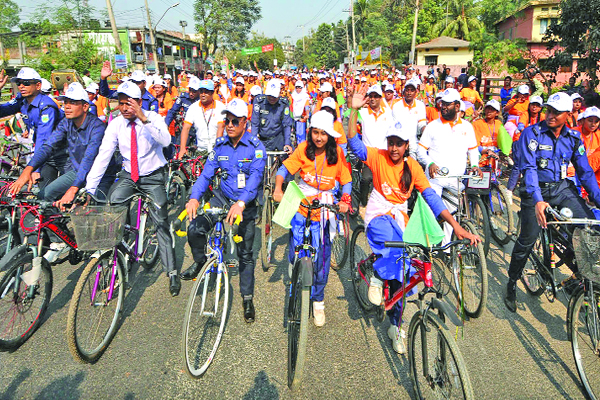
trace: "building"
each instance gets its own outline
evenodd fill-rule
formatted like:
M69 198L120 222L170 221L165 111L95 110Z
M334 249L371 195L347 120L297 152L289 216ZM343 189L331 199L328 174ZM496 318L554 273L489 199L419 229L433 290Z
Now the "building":
M450 68L453 76L460 74L460 68L466 67L468 62L473 60L473 51L469 49L470 42L445 36L442 36L425 43L420 44L415 47L416 51L416 61L417 67L421 67L425 68L445 64Z

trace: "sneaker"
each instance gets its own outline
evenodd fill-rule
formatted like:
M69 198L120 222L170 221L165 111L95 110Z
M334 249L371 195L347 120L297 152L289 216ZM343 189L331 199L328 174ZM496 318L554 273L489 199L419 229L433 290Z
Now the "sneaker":
M316 302L315 300L313 303L313 310L314 322L315 326L320 327L324 325L325 323L324 302L325 301Z
M392 341L392 346L395 352L399 354L406 354L406 346L404 340L406 337L406 333L403 329L398 330L398 326L392 325L388 329L388 336Z
M517 308L516 303L516 283L512 282L509 280L506 290L506 294L504 298L504 303L508 310L514 313L514 311L515 313Z
M378 306L381 305L382 301L383 289L382 291L383 282L379 279L374 276L370 278L370 285L368 291L368 298L371 303Z

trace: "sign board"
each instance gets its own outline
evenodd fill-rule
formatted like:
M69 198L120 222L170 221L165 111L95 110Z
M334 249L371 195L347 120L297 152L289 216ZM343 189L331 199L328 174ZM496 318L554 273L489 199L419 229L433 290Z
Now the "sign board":
M274 45L272 44L267 44L269 45L265 45L261 48L263 53L265 52L269 52L274 50Z
M206 58L206 63L211 64L209 65L213 65L214 61L214 58L210 56Z
M241 50L242 55L247 55L258 54L262 53L262 51L261 47L254 47L252 48L245 48Z
M126 70L128 66L127 63L126 55L124 54L115 54L115 66L117 70Z

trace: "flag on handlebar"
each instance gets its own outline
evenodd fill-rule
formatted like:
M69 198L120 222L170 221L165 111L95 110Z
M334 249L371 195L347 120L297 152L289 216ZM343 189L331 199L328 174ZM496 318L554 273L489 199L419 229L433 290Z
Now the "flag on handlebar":
M403 241L411 243L417 243L429 247L438 244L444 237L444 233L433 213L419 192L418 193L414 208L406 227L403 236Z
M500 127L498 134L497 141L498 147L502 152L503 153L508 156L510 153L513 141L510 135L503 125Z

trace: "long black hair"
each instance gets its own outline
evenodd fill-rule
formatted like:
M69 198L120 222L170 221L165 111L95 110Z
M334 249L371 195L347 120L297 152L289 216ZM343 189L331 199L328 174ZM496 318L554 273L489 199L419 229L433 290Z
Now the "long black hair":
M328 165L334 165L338 163L337 144L334 138L328 134L328 140L325 146L325 150L326 158ZM312 161L315 161L315 156L316 146L312 139L312 132L313 128L311 127L308 132L307 139L307 145L305 153L307 158Z

